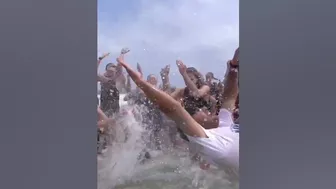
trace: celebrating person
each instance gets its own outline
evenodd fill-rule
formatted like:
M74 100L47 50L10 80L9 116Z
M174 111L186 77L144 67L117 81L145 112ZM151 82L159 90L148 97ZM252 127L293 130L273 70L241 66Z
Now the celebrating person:
M233 124L232 113L238 93L238 61L238 49L237 48L234 58L228 62L228 67L226 76L224 82L225 89L222 96L221 108L219 114L219 120L217 128L206 129L193 118L181 104L181 103L166 93L154 87L148 82L142 78L140 74L132 69L124 60L124 54L122 54L117 58L117 62L125 68L131 78L150 100L156 104L160 110L166 114L170 118L175 121L176 124L188 138L189 144L198 147L198 152L207 162L215 165L225 170L230 173L230 175L238 177L239 159L239 134L232 129ZM196 82L200 80L194 75L189 77L186 67L179 61L177 61L178 66L181 73L187 81L186 85L190 87L190 93L196 97L204 97L209 89L208 87L197 86L195 87ZM195 84L191 87L190 83Z

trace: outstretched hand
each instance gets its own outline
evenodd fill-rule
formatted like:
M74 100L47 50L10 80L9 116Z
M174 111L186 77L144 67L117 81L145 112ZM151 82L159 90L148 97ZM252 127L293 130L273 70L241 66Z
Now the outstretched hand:
M110 55L110 53L105 53L100 57L99 58L99 59L103 59Z
M118 64L124 65L125 63L124 58L124 54L121 53L117 59L116 60Z
M176 62L177 68L178 66L179 71L181 74L185 74L185 73L187 69L187 68L181 60L177 60Z
M117 59L116 58L117 63L121 65L125 68L129 75L132 79L133 80L137 79L141 79L142 75L141 77L141 74L135 71L127 65L124 59L124 55L122 52Z
M239 47L238 47L235 52L233 58L231 62L232 65L239 65Z
M169 75L170 69L170 65L166 65L165 67L161 69L160 75L162 76L166 76Z
M124 48L121 50L121 54L125 54L131 51L130 50L129 48Z

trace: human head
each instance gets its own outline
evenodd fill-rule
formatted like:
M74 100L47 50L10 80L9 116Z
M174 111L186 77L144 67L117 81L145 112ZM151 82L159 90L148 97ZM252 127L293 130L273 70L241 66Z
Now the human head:
M151 85L156 86L157 86L158 81L157 80L156 76L153 74L151 74L147 76L147 80Z
M206 75L206 81L210 81L214 78L214 74L212 72L208 72Z
M199 88L200 88L205 84L203 76L200 72L198 72L196 68L192 67L188 67L186 71L186 72L193 83Z
M210 83L211 82L214 80L217 80L218 82L218 79L214 77L214 76L213 72L208 72L206 75L206 81Z
M198 122L203 128L208 129L216 128L218 125L218 120L215 119L215 116L214 118L206 107L200 109L193 115L192 116L196 122Z
M108 63L105 68L105 71L110 74L114 74L116 71L117 66L113 63Z

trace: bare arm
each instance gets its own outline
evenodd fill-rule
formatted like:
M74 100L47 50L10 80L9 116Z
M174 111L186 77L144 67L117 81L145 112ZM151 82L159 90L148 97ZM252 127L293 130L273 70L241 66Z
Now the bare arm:
M101 64L102 60L108 56L109 56L110 53L106 53L104 54L100 57L98 58L97 63L97 70L100 64ZM108 81L108 77L107 79L104 75L101 74L98 74L98 76L97 80L102 83L106 82Z
M217 102L216 98L210 95L207 96L209 96L209 100L211 112L212 115L215 115L217 111Z
M184 88L180 89L182 88L178 89L177 89L172 93L170 95L171 97L175 99L175 100L181 102L179 101L183 98Z
M233 68L239 65L238 56L239 49L237 49L234 56L234 59L230 61L228 61L227 66L227 71L226 76L224 80L224 91L222 97L222 103L221 108L227 109L229 111L233 111L235 107L236 97L237 99L239 89L238 86L238 72L237 68Z
M123 68L121 64L117 64L116 69L116 75L119 76L122 74L123 70Z
M210 91L210 87L206 85L202 86L199 90L192 80L189 77L186 71L186 67L183 63L182 61L178 60L177 59L176 63L183 78L187 87L190 91L192 96L196 98L201 98L206 96Z
M162 82L162 90L168 93L171 93L170 81L169 76L170 69L170 65L166 65L168 66L164 66L166 67L162 69L160 73Z
M174 99L166 93L155 88L149 83L144 80L140 75L140 74L133 70L129 65L125 63L123 55L122 55L116 60L121 63L122 63L124 67L132 79L138 87L142 89L142 90L151 101L157 105L160 110L177 123L177 125L185 134L190 136L207 138L207 136L203 129L201 125L196 122L190 115L181 105L181 104Z
M97 109L98 115L98 120L97 124L99 129L102 129L100 130L105 131L111 123L114 123L113 119L107 117L103 111L98 107Z

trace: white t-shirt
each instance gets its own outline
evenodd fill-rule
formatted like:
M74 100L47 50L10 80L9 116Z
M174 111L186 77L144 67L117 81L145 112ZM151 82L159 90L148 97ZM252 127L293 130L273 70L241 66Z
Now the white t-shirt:
M213 164L226 171L238 176L239 164L239 133L233 128L234 124L231 113L225 109L221 109L219 113L219 127L212 129L203 129L208 137L209 138L203 138L187 136L193 149L197 151L207 163Z

